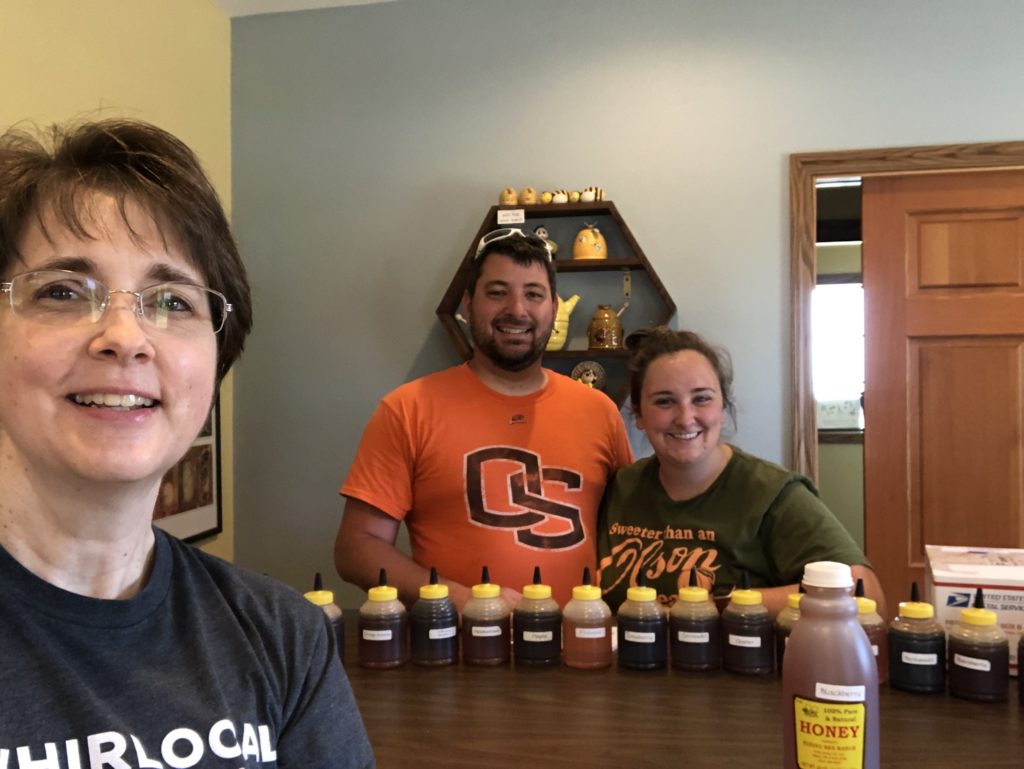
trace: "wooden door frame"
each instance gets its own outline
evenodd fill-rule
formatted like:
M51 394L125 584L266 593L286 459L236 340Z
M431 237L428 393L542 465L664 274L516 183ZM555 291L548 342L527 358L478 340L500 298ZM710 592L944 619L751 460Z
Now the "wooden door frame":
M815 244L816 240L816 181L824 178L1024 168L1024 141L946 145L790 154L790 269L792 386L790 390L790 467L817 481L818 469L818 448L816 410L812 386L810 328L810 301L816 278Z

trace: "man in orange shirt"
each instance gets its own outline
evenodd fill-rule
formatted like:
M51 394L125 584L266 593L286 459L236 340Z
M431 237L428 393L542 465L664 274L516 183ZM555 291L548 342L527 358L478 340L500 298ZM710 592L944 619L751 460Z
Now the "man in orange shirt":
M596 512L609 476L632 459L624 426L614 403L602 393L542 367L541 357L552 330L557 306L555 271L546 243L515 228L490 232L481 240L462 303L476 351L469 362L407 383L385 397L366 426L354 463L340 492L347 499L335 546L335 563L342 578L365 589L376 584L381 566L407 606L415 601L432 565L436 566L460 610L485 565L513 607L537 564L559 603L566 603L585 566L595 567ZM394 547L401 521L409 528L412 559Z

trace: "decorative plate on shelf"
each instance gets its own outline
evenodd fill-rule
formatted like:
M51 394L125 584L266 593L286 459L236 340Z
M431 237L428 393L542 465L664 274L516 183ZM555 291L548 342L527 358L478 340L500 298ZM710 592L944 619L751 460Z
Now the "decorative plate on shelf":
M581 362L574 367L570 373L571 378L585 385L603 391L607 378L604 367L596 361L587 360Z

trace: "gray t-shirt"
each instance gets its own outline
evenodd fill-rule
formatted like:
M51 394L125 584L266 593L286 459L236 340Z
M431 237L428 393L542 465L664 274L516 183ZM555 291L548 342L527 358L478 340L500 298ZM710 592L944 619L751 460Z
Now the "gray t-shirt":
M216 559L157 530L151 579L140 593L128 600L100 600L67 592L34 576L0 547L0 768L51 766L72 769L101 766L117 769L152 767L270 767L337 768L374 766L373 754L324 614L289 587Z

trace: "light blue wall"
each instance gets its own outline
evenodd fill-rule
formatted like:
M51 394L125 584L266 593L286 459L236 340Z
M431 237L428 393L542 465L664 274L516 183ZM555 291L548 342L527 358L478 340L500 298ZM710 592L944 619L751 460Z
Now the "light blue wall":
M787 159L790 152L1018 139L1024 125L1024 4L1020 0L864 2L649 0L408 0L384 4L243 18L233 21L233 217L255 284L257 326L236 377L237 560L301 586L316 568L333 575L330 552L342 504L337 494L367 418L382 394L406 380L456 361L433 312L484 214L502 187L577 188L599 183L613 199L679 307L679 321L731 349L736 369L740 446L776 461L785 461L789 376Z

